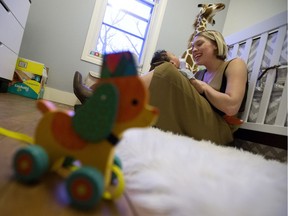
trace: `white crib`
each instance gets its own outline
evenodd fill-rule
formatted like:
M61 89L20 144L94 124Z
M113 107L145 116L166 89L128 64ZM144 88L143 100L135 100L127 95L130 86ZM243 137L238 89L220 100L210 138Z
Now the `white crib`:
M235 133L235 137L246 140L260 143L282 148L287 149L287 11L282 13L244 30L226 37L225 39L229 47L228 56L229 59L234 58L237 56L242 58L248 65L248 69L249 85L247 101L245 111L242 116L244 123L239 130Z

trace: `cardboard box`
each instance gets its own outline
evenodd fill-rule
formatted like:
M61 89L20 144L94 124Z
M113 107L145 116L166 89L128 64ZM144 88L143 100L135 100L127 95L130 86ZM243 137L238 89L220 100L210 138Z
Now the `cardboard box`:
M43 98L44 90L45 85L48 77L47 71L48 73L48 71L44 64L26 59L24 58L18 58L17 61L12 82L8 88L8 92L12 93L35 99Z

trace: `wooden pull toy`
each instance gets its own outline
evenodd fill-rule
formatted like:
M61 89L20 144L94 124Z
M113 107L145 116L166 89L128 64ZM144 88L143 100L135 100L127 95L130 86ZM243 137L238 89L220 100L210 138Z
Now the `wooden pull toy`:
M101 78L93 94L80 108L75 111L70 111L60 110L51 102L43 100L38 100L38 108L43 114L36 128L34 140L35 145L30 145L17 151L13 160L13 166L16 176L19 180L27 183L39 180L44 173L50 169L55 171L65 178L66 190L72 205L79 208L90 208L96 205L102 197L109 199L116 199L123 193L124 187L124 181L123 174L121 170L121 161L115 155L115 147L121 138L121 135L126 129L134 127L144 127L152 125L157 119L158 113L157 109L148 105L148 92L138 76L133 58L130 52L123 52L105 55L101 72ZM109 185L111 187L113 177L117 180L118 184L112 193L108 192ZM75 166L74 161L79 161L81 165Z

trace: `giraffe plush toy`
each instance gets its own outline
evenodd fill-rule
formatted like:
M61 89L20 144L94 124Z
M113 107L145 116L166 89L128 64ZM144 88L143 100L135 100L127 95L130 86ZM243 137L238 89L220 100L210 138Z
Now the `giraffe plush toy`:
M213 18L216 13L224 9L225 8L225 4L221 3L216 3L214 4L198 4L198 8L199 6L201 8L199 13L196 17L195 21L193 25L195 30L190 37L188 41L188 46L187 50L183 53L181 58L185 60L186 64L186 68L193 72L194 74L198 70L197 66L194 62L192 56L192 50L191 43L193 39L196 34L202 31L206 31L207 23L209 23L213 26L215 24L215 20Z

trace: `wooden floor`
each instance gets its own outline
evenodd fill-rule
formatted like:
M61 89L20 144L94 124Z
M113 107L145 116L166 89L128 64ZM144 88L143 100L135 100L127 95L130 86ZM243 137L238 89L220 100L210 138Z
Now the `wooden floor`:
M1 135L0 136L0 208L0 215L14 216L23 215L36 216L65 215L116 215L126 215L124 216L136 215L136 213L128 198L127 194L125 194L118 200L114 202L103 201L93 210L81 212L74 209L67 204L67 200L60 192L63 185L63 179L55 173L48 173L43 180L33 185L24 185L16 181L13 177L13 172L11 168L12 158L16 150L26 143ZM41 117L41 113L36 108L36 100L31 99L7 93L0 93L0 127L25 134L33 137L35 128L38 122ZM73 108L60 104L55 104L62 109L71 109Z

